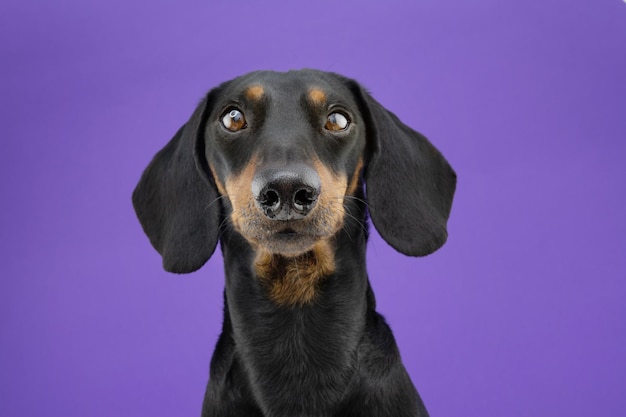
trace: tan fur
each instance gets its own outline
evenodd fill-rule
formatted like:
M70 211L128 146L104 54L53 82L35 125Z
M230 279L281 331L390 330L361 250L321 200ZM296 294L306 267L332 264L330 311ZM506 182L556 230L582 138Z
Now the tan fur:
M357 163L357 165L349 185L347 189L347 195L352 195L356 192L359 182L361 172L363 168L363 159L360 157Z
M309 91L308 96L311 102L316 105L322 105L326 103L326 99L327 97L325 92L317 88L311 88Z
M257 101L261 99L263 97L264 93L264 88L260 85L252 85L245 90L245 94L248 99L251 100Z
M225 194L229 199L233 208L231 219L235 229L241 232L242 228L242 223L255 214L254 199L251 190L251 184L255 174L257 157L252 157L250 161L239 175L230 177L226 179L225 190Z
M221 182L216 174L216 172L214 168L210 162L209 164L209 168L212 174L213 179L215 183L219 193L222 195L226 195L226 191L223 184Z
M343 202L343 198L346 194L347 188L347 178L343 175L337 175L332 172L318 159L313 159L314 167L318 174L321 182L321 193L315 208L325 210L323 222L334 226L334 233L340 230L343 225L343 220L345 213Z
M239 175L227 178L224 187L216 180L218 190L230 200L233 209L231 219L234 228L246 238L257 252L254 267L260 281L266 289L269 298L278 305L285 306L305 305L314 301L321 280L335 271L334 249L331 242L332 238L343 227L344 215L343 199L348 188L346 175L336 175L318 160L313 160L313 166L320 178L321 192L317 203L307 218L310 223L307 227L317 230L321 236L327 236L316 241L311 248L297 254L286 254L263 246L262 234L254 233L265 228L271 228L272 224L255 205L250 185L256 172L258 157L253 157ZM351 184L358 181L352 178Z
M334 249L329 241L318 241L312 251L293 257L286 257L281 255L273 254L260 250L257 254L255 262L255 270L270 299L278 305L283 306L301 306L311 303L315 299L320 281L335 271Z

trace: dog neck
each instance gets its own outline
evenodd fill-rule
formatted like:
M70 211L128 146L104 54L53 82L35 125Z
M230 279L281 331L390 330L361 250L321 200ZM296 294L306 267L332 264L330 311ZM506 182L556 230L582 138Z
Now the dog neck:
M366 271L365 256L367 230L364 226L364 208L350 215L363 215L363 222L347 222L343 229L330 240L318 242L311 251L296 257L273 255L252 246L241 235L231 228L221 240L226 272L224 333L232 338L236 353L256 398L262 409L274 407L279 403L290 407L297 403L285 399L298 398L303 408L314 410L321 404L337 404L357 371L357 352L369 315L375 306ZM303 415L295 411L291 415ZM312 393L311 386L317 386Z

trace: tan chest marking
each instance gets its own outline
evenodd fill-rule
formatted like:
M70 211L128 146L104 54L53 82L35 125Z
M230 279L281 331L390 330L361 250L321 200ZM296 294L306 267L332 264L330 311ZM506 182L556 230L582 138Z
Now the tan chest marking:
M315 244L313 250L295 257L286 257L266 252L260 249L255 260L255 270L270 299L280 306L301 306L313 302L319 291L319 285L322 280L334 272L335 268L334 250L330 241L321 241Z

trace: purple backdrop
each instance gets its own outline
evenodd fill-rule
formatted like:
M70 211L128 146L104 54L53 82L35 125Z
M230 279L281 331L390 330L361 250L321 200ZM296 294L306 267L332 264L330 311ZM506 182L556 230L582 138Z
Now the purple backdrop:
M360 80L385 105L432 140L456 168L459 180L446 247L428 258L403 258L373 233L369 251L370 272L382 312L392 324L406 365L433 416L622 416L626 407L626 210L626 2L618 0L418 1L221 2L124 0L47 2L8 0L0 5L1 72L0 225L0 416L199 416L210 356L220 328L223 280L221 256L215 256L201 271L183 277L165 273L136 220L129 197L143 168L191 113L203 93L220 82L254 69L317 68L339 72Z

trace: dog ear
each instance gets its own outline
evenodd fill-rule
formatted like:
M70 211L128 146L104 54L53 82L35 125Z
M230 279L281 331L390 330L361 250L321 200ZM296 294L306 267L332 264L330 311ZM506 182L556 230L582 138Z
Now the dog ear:
M170 272L181 273L193 272L203 266L213 253L217 244L220 220L220 205L217 201L219 195L211 175L206 167L204 151L204 122L210 95L200 103L187 123L181 127L177 133L163 149L157 153L144 172L133 193L132 199L135 210L143 229L153 246L162 256L164 269Z
M438 150L422 135L401 122L395 115L386 109L359 87L358 92L366 125L368 161L364 175L370 216L376 228L385 241L401 253L411 256L425 256L439 249L447 239L447 224L456 185L456 174Z

